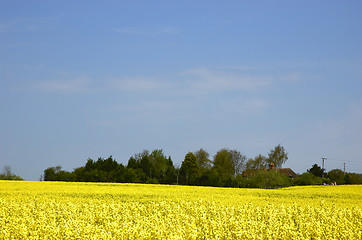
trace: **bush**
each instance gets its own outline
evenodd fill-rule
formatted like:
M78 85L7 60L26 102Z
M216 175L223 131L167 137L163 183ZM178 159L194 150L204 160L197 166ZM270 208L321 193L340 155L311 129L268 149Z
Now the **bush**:
M318 177L313 174L310 172L306 172L296 177L293 182L294 182L294 185L322 185L323 183L323 181L321 177Z
M351 184L362 184L362 174L352 173L347 173L345 179L346 180L347 175L349 179Z
M339 185L343 184L345 183L344 176L344 172L342 170L338 169L334 169L328 172L328 178L332 181L330 182L335 182Z
M291 185L291 179L278 171L259 171L259 172L247 179L245 183L239 181L239 183L244 184L245 184L245 187L260 188L265 188L270 189L274 188L287 187Z

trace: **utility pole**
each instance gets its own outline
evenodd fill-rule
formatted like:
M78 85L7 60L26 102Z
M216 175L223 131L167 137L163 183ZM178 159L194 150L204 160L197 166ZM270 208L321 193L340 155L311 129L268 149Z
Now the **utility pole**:
M325 169L324 166L324 161L328 158L323 157L321 158L322 160L322 169L324 170Z
M345 168L346 164L344 162L344 176L345 174Z

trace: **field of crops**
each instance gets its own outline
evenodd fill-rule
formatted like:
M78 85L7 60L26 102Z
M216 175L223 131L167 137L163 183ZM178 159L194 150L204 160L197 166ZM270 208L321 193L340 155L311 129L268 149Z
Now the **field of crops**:
M273 190L217 188L201 187L130 184L38 182L14 181L0 181L0 239L362 239L362 186L327 186L295 187Z

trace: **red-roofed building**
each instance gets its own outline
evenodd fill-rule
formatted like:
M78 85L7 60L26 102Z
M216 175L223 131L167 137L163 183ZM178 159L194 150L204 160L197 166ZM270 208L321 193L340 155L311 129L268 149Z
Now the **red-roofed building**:
M269 165L269 169L248 169L244 171L243 170L242 176L245 177L249 177L257 174L258 172L263 171L278 171L283 174L291 178L295 178L297 175L292 169L288 168L276 168L274 167L274 163L272 163Z

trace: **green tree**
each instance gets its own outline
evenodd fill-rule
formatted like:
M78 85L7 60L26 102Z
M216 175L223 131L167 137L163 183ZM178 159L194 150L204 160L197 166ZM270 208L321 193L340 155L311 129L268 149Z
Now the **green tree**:
M208 169L202 172L201 175L198 180L197 185L206 186L214 186L218 187L223 186L223 182L222 182L218 173L215 168L210 168L212 169Z
M323 183L323 181L321 177L317 176L310 172L306 172L298 176L294 179L294 185L322 185Z
M344 172L342 170L338 169L334 169L330 171L329 170L327 177L328 175L328 177L331 181L332 182L336 182L338 184L344 184Z
M198 163L201 168L205 170L210 169L211 169L212 165L212 161L209 158L209 153L202 148L201 149L195 152L194 155L196 156Z
M265 188L270 189L274 188L287 187L291 185L291 179L278 171L259 171L254 175L253 175L249 178L246 179L244 183L242 183L243 185L247 187L258 188Z
M253 159L249 159L246 163L246 169L266 169L268 166L267 159L266 157L259 154Z
M324 168L323 170L319 165L315 164L311 167L313 168L308 169L307 172L311 173L315 176L319 177L323 177L324 172Z
M0 174L0 180L24 180L21 177L16 175L11 172L11 167L9 166L5 166L2 174Z
M124 167L122 164L118 164L116 160L114 160L111 156L106 159L100 157L97 161L91 160L93 159L88 159L86 164L84 167L78 168L74 170L74 177L77 181L94 182L121 182L125 179L121 176L124 174Z
M224 179L233 178L242 173L242 172L245 168L246 156L236 150L231 150L224 148L217 152L217 153L214 157L214 161L213 161L215 169L219 172L220 176Z
M221 179L226 180L224 179L231 178L234 174L234 169L233 162L231 156L231 155L228 149L224 148L224 149L219 150L214 157L214 162L213 160L214 167L218 173L221 178Z
M131 174L138 174L138 179L145 183L164 183L171 184L177 182L176 176L176 172L172 162L171 157L167 158L164 154L162 149L155 149L151 153L147 150L137 154L130 158L128 162L127 168L130 169L140 170L141 171L136 171Z
M285 150L284 147L279 144L273 149L269 152L267 160L268 164L273 163L276 168L278 168L282 167L282 163L283 165L288 159L288 154Z
M154 177L158 179L160 181L158 182L164 183L166 173L169 166L168 161L168 160L164 154L162 149L156 149L155 151L154 149L150 155L150 161L152 164L154 173Z
M51 167L44 170L43 179L45 181L75 181L74 176L71 172L65 171L61 169L63 167L59 166L55 166L57 167Z
M199 176L199 167L196 156L192 152L188 152L190 153L187 153L183 162L182 163L180 170L180 175L181 179L180 179L182 183L187 185L191 184L192 185L196 184L197 179Z
M351 184L362 184L362 174L352 173L348 173L348 174Z
M351 184L352 182L350 174L346 173L344 177L344 183L347 184Z

